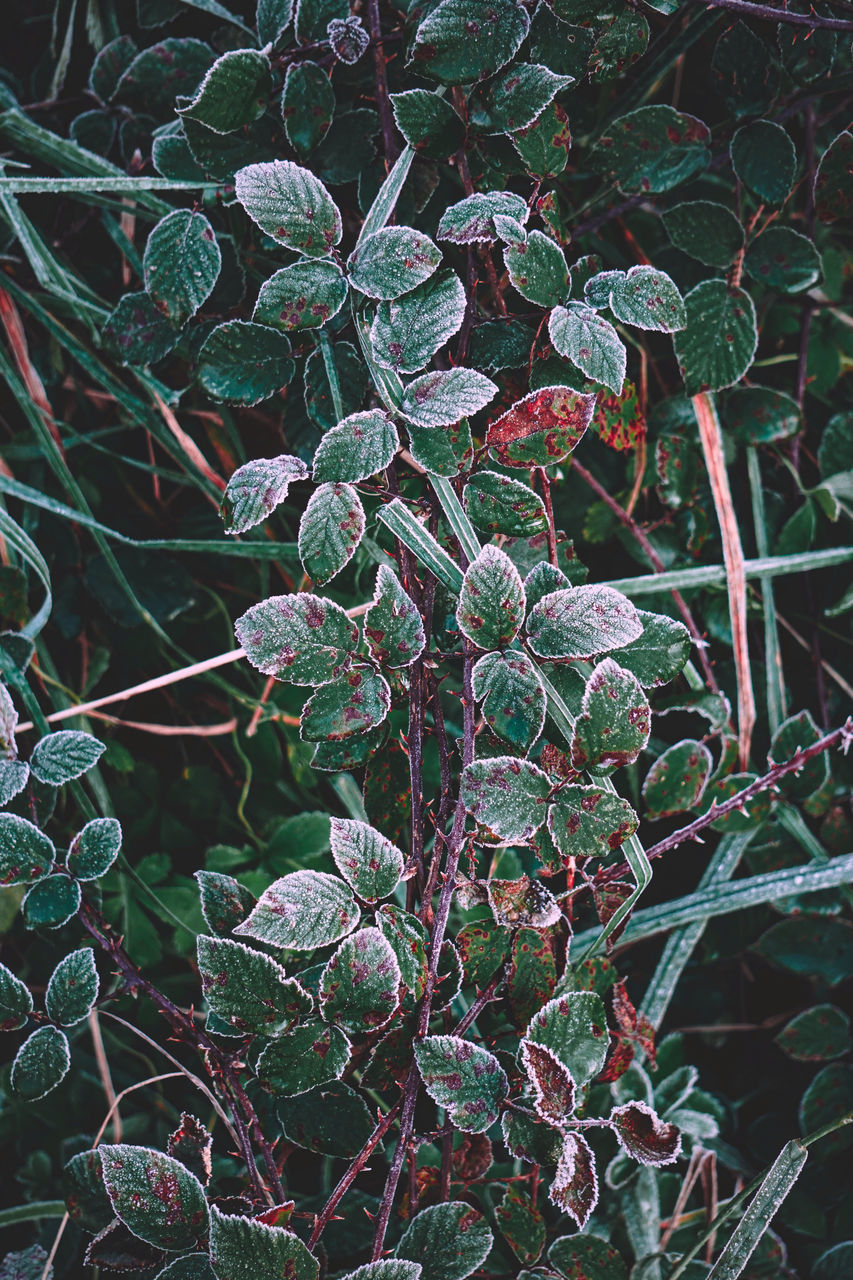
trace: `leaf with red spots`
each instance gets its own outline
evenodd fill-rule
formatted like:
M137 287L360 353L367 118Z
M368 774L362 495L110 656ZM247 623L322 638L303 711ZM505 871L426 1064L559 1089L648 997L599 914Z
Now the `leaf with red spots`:
M490 650L504 647L513 641L524 620L526 602L522 580L514 564L506 554L493 544L487 544L465 572L455 618L462 633L482 650Z
M487 919L465 925L455 937L466 980L479 988L484 987L506 959L509 950L510 930Z
M391 568L383 564L378 569L374 597L365 615L364 624L364 635L373 656L382 665L394 669L408 666L420 656L426 644L425 632L419 611Z
M291 455L281 455L277 457L253 460L238 468L229 479L220 508L226 533L239 534L259 524L286 499L290 484L308 478L308 469L302 460Z
M197 939L197 954L202 990L214 1014L243 1034L260 1033L271 1036L288 1029L313 1009L313 1000L297 981L286 976L284 969L268 956L230 939L202 936Z
M100 1153L106 1190L118 1218L136 1236L154 1246L169 1250L189 1249L208 1233L208 1209L202 1185L178 1160L146 1147L119 1144L100 1146Z
M395 904L384 904L376 913L375 918L377 926L394 951L400 967L402 981L417 1000L422 996L427 976L427 959L428 935L421 921Z
M665 615L638 610L637 614L643 629L641 635L627 645L620 647L618 656L620 665L633 674L644 688L664 685L681 672L689 657L692 644L690 633L684 624Z
M301 261L279 270L261 286L252 318L254 322L267 325L287 332L321 327L341 310L348 293L347 281L338 265L329 259Z
M813 285L820 279L822 272L821 258L812 240L789 227L772 226L749 243L744 260L744 269L751 278L773 290L790 294L801 292Z
M179 1161L199 1178L206 1187L212 1171L211 1153L213 1138L207 1128L195 1117L185 1111L181 1116L181 1123L179 1128L170 1134L167 1147L168 1154Z
M532 609L527 620L527 632L531 647L538 656L546 658L581 659L622 647L642 636L642 625L637 611L628 598L611 588L597 585L586 585L556 590L544 596Z
M618 451L634 449L646 439L646 420L640 408L638 390L634 383L626 380L620 393L601 391L595 401L595 409L591 423L592 427L607 446Z
M277 1111L284 1135L289 1141L313 1153L341 1157L354 1157L371 1135L376 1121L361 1095L349 1086L339 1081L333 1081L312 1089L294 1098L282 1097L278 1100ZM257 1280L254 1273L245 1280Z
M210 1258L217 1280L259 1280L263 1277L285 1277L289 1280L318 1280L319 1263L294 1233L279 1227L269 1226L257 1219L222 1213L215 1205L211 1207L210 1228Z
M405 389L400 407L401 413L417 426L432 428L452 425L484 408L497 394L498 388L491 380L475 370L464 368L453 368L446 370L436 370L414 379Z
M712 755L704 743L693 740L683 740L664 751L651 766L643 784L642 792L646 805L646 816L651 819L662 819L693 808L701 798L713 766Z
M542 1045L523 1039L520 1048L520 1058L535 1093L535 1104L537 1112L547 1122L560 1125L570 1117L575 1108L575 1085L570 1073L551 1050Z
M408 755L404 750L398 738L393 737L385 743L381 752L376 752L367 763L364 777L363 794L365 808L370 821L389 838L399 845L407 841L411 816L411 781Z
M604 1064L609 1044L604 1004L595 992L570 992L552 999L534 1015L527 1029L526 1038L533 1043L549 1049L567 1070L577 1085L581 1086L598 1074Z
M277 880L265 890L249 917L233 931L237 934L251 937L283 949L310 951L338 940L356 928L360 918L360 910L348 886L336 876L305 869L288 874Z
M665 105L653 105L640 108L615 120L598 140L591 155L592 168L614 183L626 194L668 191L706 167L710 158L709 148L710 130L701 120Z
M251 608L236 621L235 631L249 661L261 672L295 684L317 686L336 679L349 665L358 643L358 630L340 606L331 600L305 593L272 597Z
M337 742L358 734L362 734L380 724L386 717L390 708L390 688L384 677L378 673L365 667L353 668L336 681L322 686L309 699L303 708L300 733L304 740L317 742L327 740Z
M57 964L50 978L45 997L45 1008L51 1020L64 1026L76 1025L88 1016L98 996L99 980L92 949L87 947L69 953Z
M13 1031L25 1027L29 1013L33 1010L32 996L27 986L4 965L0 963L0 1031Z
M184 118L192 119L218 134L228 134L252 123L265 112L271 86L269 61L265 54L253 49L237 49L228 51L218 58L206 73L192 101L177 109L177 114Z
M570 454L581 439L592 419L596 403L595 397L564 386L543 387L527 395L489 425L486 435L486 442L496 460L508 466L550 465L561 461Z
M300 520L298 540L299 555L306 573L318 585L323 585L338 574L350 560L362 539L365 529L365 513L357 492L349 484L333 482L321 484L310 498Z
M335 114L335 94L327 71L308 59L288 66L281 98L281 111L285 130L289 142L302 159L310 158L312 152L322 141L328 131Z
M612 325L592 308L583 303L571 301L564 306L555 306L549 318L549 335L556 352L571 361L591 380L605 384L619 395L624 381L627 356L625 346Z
M435 272L442 259L442 252L425 233L406 226L389 226L376 231L360 242L347 261L350 285L368 297L381 300L393 300L422 284Z
M842 1056L851 1048L850 1019L843 1010L831 1004L819 1004L805 1010L792 1019L775 1038L775 1042L787 1056L797 1061L817 1062Z
M503 1199L495 1209L495 1217L502 1235L522 1264L530 1265L540 1256L546 1237L546 1226L541 1213L529 1195L515 1185L510 1185L506 1189Z
M523 876L511 880L491 879L487 881L488 901L497 923L513 928L529 926L536 930L547 928L559 922L562 917L559 907L553 896L540 881Z
M568 117L564 109L556 102L551 102L532 123L510 135L510 139L527 172L540 179L559 175L566 167L572 139Z
M16 815L4 813L0 815L0 886L4 887L23 884L28 885L40 880L48 874L55 860L56 852L51 840L32 823Z
M262 1084L276 1095L291 1096L302 1094L315 1087L340 1078L350 1059L351 1047L348 1037L339 1027L312 1023L278 1036L265 1047L257 1063L257 1075Z
M640 1101L633 1101L612 1109L609 1121L624 1151L634 1159L645 1165L662 1166L673 1163L681 1152L681 1134L676 1125L662 1121L648 1105Z
M548 1253L548 1262L567 1280L627 1280L628 1270L619 1252L604 1239L586 1232L558 1238L551 1246Z
M222 873L207 871L198 871L193 874L199 885L201 908L205 921L212 933L220 936L229 935L237 925L241 924L255 905L254 895L234 878Z
M594 1154L585 1139L578 1133L567 1133L564 1137L564 1146L549 1193L552 1203L573 1218L579 1230L583 1230L598 1202L598 1182Z
M531 1018L552 996L557 980L557 967L553 948L550 942L548 933L532 927L523 927L516 930L513 937L511 954L506 977L506 993L511 1017L516 1026L522 1028L526 1026Z
M685 296L687 323L685 328L676 334L673 341L687 395L691 396L704 391L716 391L735 384L747 372L753 361L758 341L755 307L749 294L716 278L700 283Z
M506 1110L500 1120L505 1145L513 1158L523 1160L529 1163L554 1167L558 1162L562 1148L562 1135L556 1128L542 1122L532 1113L520 1110Z
M391 1258L386 1258L368 1263L341 1277L341 1280L419 1280L422 1269L420 1263Z
M651 710L642 686L633 674L621 667L611 658L606 658L598 664L587 682L580 715L576 722L571 747L572 766L579 771L586 769L599 774L610 772L635 761L648 742L651 724Z
M70 1051L66 1033L53 1026L47 1025L36 1028L21 1045L12 1063L9 1079L12 1093L25 1102L33 1102L43 1097L57 1087L66 1076L70 1067Z
M486 831L488 840L503 846L526 842L547 818L546 802L551 785L547 775L532 762L507 756L474 761L464 769L460 794L467 810Z
M530 25L527 13L517 0L442 0L420 23L417 29L407 65L418 75L424 75L449 85L468 85L492 75L511 60L523 42Z
M390 95L395 121L398 128L408 143L416 152L434 159L443 159L457 151L464 141L465 130L462 120L449 101L422 87Z
M507 476L488 470L480 470L465 485L463 497L465 511L477 529L488 534L496 533L527 538L548 528L547 514L541 498L528 486Z
M249 165L237 171L235 176L236 196L248 214L264 232L279 242L310 257L324 257L340 241L342 234L341 215L324 184L308 170L289 161L276 160L269 162Z
M466 302L465 291L459 278L452 270L440 270L429 279L401 297L379 303L370 332L371 348L378 363L399 373L414 373L425 368L436 353L461 327L465 314Z
M506 72L489 82L482 93L482 109L478 104L472 114L477 127L489 133L511 133L531 125L553 99L573 82L573 77L554 73L546 65L516 61Z
M611 19L599 34L590 58L590 78L593 83L603 83L623 75L645 52L649 39L649 25L644 16L635 10L626 8Z
M400 850L376 829L361 821L331 817L331 852L339 872L347 881L360 899L372 903L389 896L395 889L403 873L404 859Z
M521 237L514 235L504 250L504 262L512 285L521 296L539 306L550 308L558 305L567 299L569 288L568 268L562 249L549 237L535 229L525 237L521 228Z
M95 1268L108 1274L112 1272L140 1272L150 1274L167 1259L163 1251L145 1242L132 1232L120 1221L114 1217L89 1243L82 1258L86 1268ZM40 1267L36 1275L24 1277L15 1277L15 1280L36 1280L43 1274Z
M398 1005L401 971L393 948L378 928L371 927L360 930L343 941L325 967L320 980L320 1000L323 1018L355 1033L363 1033L381 1028L389 1022Z
M491 731L512 746L527 752L543 729L546 707L546 695L536 667L528 656L521 651L509 650L504 653L489 653L480 658L475 665L472 674L472 684L475 698L482 703L482 714Z
M180 327L195 314L211 293L221 270L222 255L210 223L204 215L197 211L178 209L163 218L151 231L146 245L143 262L145 288L158 310L167 317L174 326Z
M492 191L475 193L448 207L441 216L437 234L438 239L448 240L461 245L494 240L496 236L494 221L496 215L511 217L522 223L527 215L527 207L523 198L511 192Z
M632 267L625 275L620 274L611 287L609 301L610 310L621 321L642 329L669 333L685 328L686 316L683 299L677 287L667 274L650 266L640 265Z
M427 1036L415 1044L415 1057L426 1091L438 1105L448 1110L453 1124L464 1132L482 1132L489 1128L497 1118L499 1106L508 1093L507 1078L496 1058L486 1050L458 1036L450 1035Z
M355 483L377 473L389 465L399 447L399 438L395 424L383 410L374 409L352 414L327 430L320 442L314 457L312 475L315 483L338 481Z

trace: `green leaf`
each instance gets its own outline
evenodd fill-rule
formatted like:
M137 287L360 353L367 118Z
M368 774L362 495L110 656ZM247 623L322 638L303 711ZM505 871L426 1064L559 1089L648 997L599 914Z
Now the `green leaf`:
M759 119L741 128L734 134L731 145L731 158L735 174L761 201L773 205L781 205L791 190L796 172L796 150L790 137L781 126L771 121Z
M158 309L148 293L141 291L124 295L106 321L102 335L104 341L118 356L123 365L148 366L162 359L171 352L180 340L180 331Z
M424 374L410 382L405 389L399 410L414 424L425 427L437 427L453 425L462 419L477 412L492 400L498 391L497 386L483 374L468 368L454 368L447 370L438 370Z
M298 538L299 555L306 573L318 585L323 585L340 572L353 556L365 532L365 515L358 493L349 484L334 482L320 485L312 495L301 517Z
M302 460L291 455L279 455L278 457L253 460L238 468L230 478L223 496L220 509L226 533L238 534L259 524L286 499L290 484L308 478L308 469Z
M524 620L526 603L522 580L515 566L506 554L493 544L486 545L466 571L456 613L456 620L461 631L480 649L489 650L506 647L514 640Z
M236 196L256 224L275 240L310 257L324 257L340 242L342 234L341 215L324 184L309 171L289 161L276 160L271 162L246 166L235 174Z
M196 1253L180 1255L176 1258L157 1274L156 1280L217 1280L216 1276L207 1254Z
M309 870L299 870L278 879L264 892L248 918L232 932L250 937L283 949L310 951L337 941L353 931L360 920L360 910L347 886L336 876Z
M402 981L418 1000L422 996L426 981L428 934L418 918L393 904L385 904L377 912L375 918L378 927L393 949L400 967Z
M15 1031L25 1026L29 1014L33 1008L32 996L27 986L4 965L0 963L0 1031Z
M330 260L320 259L308 259L279 270L261 286L252 318L254 322L287 331L321 327L340 311L346 299L348 290L347 282L339 266Z
M338 481L355 483L381 471L392 461L399 447L399 437L394 423L384 410L374 409L350 415L325 433L316 451L312 467L312 477L317 484Z
M843 130L835 138L821 158L817 170L814 187L815 211L821 222L830 223L839 219L849 217L853 208L853 181L851 177L851 154L853 150L853 133Z
M586 769L598 774L607 773L634 762L648 742L651 725L651 710L643 689L636 677L608 657L598 663L588 680L582 702L581 714L577 719L571 745L572 767L579 771Z
M831 1004L819 1004L805 1010L792 1019L775 1038L775 1042L787 1056L797 1061L814 1062L840 1057L849 1051L851 1044L849 1017L844 1011Z
M484 920L463 926L455 938L466 982L471 982L478 988L483 987L506 960L511 936L510 930L489 920Z
M308 158L326 135L335 114L335 94L327 72L314 62L307 60L289 65L287 69L281 103L285 132L292 147L304 158Z
M683 299L669 275L650 266L635 266L615 280L610 292L609 301L610 309L617 319L643 329L669 333L685 328L686 316Z
M413 1218L395 1250L396 1257L420 1260L422 1267L422 1280L462 1280L480 1267L487 1257L492 1245L493 1235L482 1215L467 1202L450 1202L425 1208Z
M523 239L510 242L504 250L504 260L512 285L522 297L542 307L551 308L565 301L568 295L568 270L562 249L549 237L534 229Z
M346 65L353 65L363 56L369 45L371 39L356 15L344 19L334 18L328 24L327 32L331 47L337 58Z
M559 1238L551 1245L547 1259L566 1280L627 1280L627 1268L621 1256L615 1248L605 1240L590 1233L578 1234Z
M483 92L486 121L484 126L488 132L514 132L532 124L558 93L573 83L573 77L555 74L547 66L531 63L517 62L507 71L489 82ZM480 123L475 112L474 124Z
M375 1030L386 1025L395 1013L401 981L401 971L393 948L378 928L368 927L358 931L343 941L324 969L320 981L320 1000L322 1012L326 1021L335 1023L356 1034Z
M384 564L379 566L373 599L364 617L364 637L375 660L385 667L396 668L408 666L420 656L426 644L424 628L419 611L390 568Z
M591 420L596 402L595 396L581 393L564 386L550 386L532 392L516 403L506 412L489 424L485 440L496 460L507 466L551 465L561 461L571 452L583 436Z
M529 19L525 10L514 0L442 0L418 26L407 65L413 68L418 75L426 75L448 85L470 84L493 74L508 63L519 49L529 29Z
M628 801L613 793L594 786L567 785L560 788L549 810L548 829L559 852L564 859L595 857L610 858L637 829L638 818Z
M263 1277L286 1276L291 1280L318 1280L319 1264L300 1239L291 1231L242 1216L224 1213L214 1204L210 1213L210 1258L217 1280L259 1280Z
M665 615L638 610L637 614L643 628L642 635L619 649L619 664L633 673L645 688L659 686L669 682L679 674L689 658L692 642L689 631L684 624Z
M494 191L486 193L475 193L446 209L440 219L436 238L461 245L494 240L496 236L494 221L495 215L504 215L522 223L527 215L527 206L523 199L511 192Z
M263 324L234 320L219 325L211 331L201 347L198 360L198 379L204 390L216 401L248 407L267 399L289 383L295 371L294 363L290 358L290 343L285 335Z
M42 1026L33 1032L19 1048L12 1064L10 1078L11 1091L26 1102L33 1102L43 1097L57 1087L65 1077L70 1067L70 1052L67 1038L63 1032L52 1026Z
M538 1258L546 1241L546 1226L542 1215L528 1195L511 1184L503 1194L503 1199L494 1212L501 1234L518 1260L528 1266Z
M264 46L269 43L276 44L291 20L293 4L292 0L257 0L257 8L256 23L259 40Z
M744 260L744 268L752 278L770 287L788 293L801 292L819 280L822 270L820 257L812 241L789 227L771 227L749 243Z
M705 168L710 158L708 147L711 132L700 119L665 105L655 105L642 107L617 119L599 139L591 155L592 167L609 181L615 182L623 193L628 194L668 191Z
M263 673L294 684L315 686L335 679L349 667L358 643L358 630L339 605L328 599L305 593L272 597L252 607L237 620L234 632L253 666Z
M217 133L226 134L252 123L264 113L271 84L269 60L261 53L250 48L225 52L207 72L191 104L176 111L178 115L195 120Z
M65 1166L62 1175L62 1187L69 1215L72 1221L93 1232L100 1232L114 1220L114 1213L105 1189L100 1154L99 1150L84 1150L71 1158Z
M423 89L412 89L407 91L390 95L395 121L406 142L417 152L433 159L443 159L459 150L464 140L464 124L452 105L434 92Z
M699 284L686 295L687 326L672 339L687 393L691 396L703 391L714 391L733 385L746 373L753 361L758 339L755 309L751 297L741 289L730 286L723 280L708 280Z
M599 35L591 55L589 65L591 81L595 83L603 83L621 75L643 55L649 42L649 27L644 15L630 9L625 9L614 17Z
M556 306L549 317L549 334L555 350L561 355L570 360L588 377L609 387L617 394L621 392L626 366L626 350L614 327L591 308L580 302L570 302L565 306Z
M304 706L301 719L301 736L308 741L339 741L364 732L383 722L389 711L391 698L388 683L382 675L366 668L352 668L342 677L317 689Z
M176 95L192 94L216 56L209 45L195 38L164 38L136 55L121 76L112 97L120 101L129 101L149 112L173 112Z
M340 1078L350 1059L351 1046L347 1037L339 1027L310 1024L278 1036L263 1050L257 1065L257 1075L262 1084L276 1095L293 1096Z
M810 1271L811 1280L844 1280L853 1264L853 1241L847 1240L830 1248L820 1255L814 1263Z
M311 1012L313 1001L296 980L287 978L284 969L267 955L230 939L200 935L197 940L197 955L202 991L214 1013L241 1033L272 1035L288 1030L303 1016Z
M22 904L22 910L25 923L28 929L46 928L53 929L61 927L78 911L81 901L81 891L78 883L65 875L57 874L41 880L29 890Z
M735 438L749 444L769 443L788 438L800 430L802 422L800 406L791 395L767 387L751 386L735 388L726 399L724 415L725 425Z
M370 298L388 300L396 299L430 278L441 262L442 252L427 235L410 227L402 226L390 226L377 231L363 239L349 257L347 265L351 285Z
M45 1006L48 1016L51 1020L64 1026L72 1026L87 1018L98 996L99 980L95 965L93 951L87 947L73 952L63 958L55 968L49 981L45 997Z
M97 53L91 67L89 78L89 86L94 94L102 103L107 103L113 94L119 79L138 53L138 46L130 35L122 35L105 44Z
M332 1082L308 1091L294 1099L284 1098L279 1100L277 1110L285 1137L290 1141L315 1153L350 1158L356 1155L373 1132L375 1121L361 1096L348 1086L340 1082Z
M549 778L538 766L529 761L507 756L499 756L471 762L463 771L460 795L467 810L488 833L490 841L503 845L527 842L548 817L545 805L551 786Z
M540 658L583 659L626 646L643 634L642 622L636 609L626 597L611 588L596 584L560 589L545 596L532 608L527 621L527 634L531 648Z
M149 1148L120 1144L100 1146L105 1187L116 1214L122 1223L139 1238L159 1248L171 1250L188 1249L208 1233L208 1209L202 1185L179 1161Z
M501 1124L505 1144L513 1158L550 1167L557 1165L562 1149L563 1135L556 1129L539 1121L533 1114L520 1111L506 1111L502 1117Z
M159 311L168 317L172 324L180 326L193 316L210 295L220 272L222 256L211 225L203 214L189 210L177 210L161 220L153 229L148 237L143 260L145 289Z
M458 1036L435 1034L415 1043L415 1057L426 1091L437 1104L447 1109L452 1122L461 1131L470 1133L483 1132L496 1121L500 1104L508 1093L507 1077L495 1057L484 1049Z
M642 1164L659 1167L674 1163L681 1151L681 1135L676 1125L662 1121L648 1105L641 1101L632 1101L611 1110L609 1121L625 1154Z
M667 818L693 808L701 799L712 770L713 762L710 752L703 742L692 740L683 740L668 748L658 758L649 770L644 781L642 791L646 806L646 816L653 820Z
M457 275L449 270L442 270L400 298L380 303L370 331L371 348L378 364L401 373L413 373L425 368L435 354L461 327L466 307L465 291Z
M218 936L226 936L247 917L255 903L254 895L234 878L226 874L204 870L194 872L200 893L202 914L209 929Z
M409 450L415 462L431 475L451 478L470 469L473 457L473 438L466 418L457 424L440 427L425 427L408 424Z
M51 841L31 822L15 815L3 813L0 817L0 886L31 884L47 875L55 860L55 849Z
M559 175L566 167L572 138L567 114L558 103L552 102L531 125L512 134L510 139L527 172L534 177L542 179Z
M31 771L38 781L49 786L59 786L81 776L93 768L106 749L105 745L89 734L77 731L59 731L45 736L37 743L30 760Z
M768 110L778 91L780 78L778 64L764 41L744 21L737 21L725 30L717 42L711 60L710 71L720 93L735 116L762 115Z
M520 751L527 751L538 738L544 725L546 706L546 695L535 666L525 653L512 651L504 653L489 653L479 659L472 670L472 685L475 698L482 703L482 717L496 735Z
M585 1227L598 1202L598 1182L594 1154L583 1136L575 1131L564 1135L563 1148L549 1193L549 1199L561 1210L573 1218L580 1231Z
M772 738L768 759L768 766L790 759L800 750L814 744L822 736L810 713L806 710L788 718L778 729ZM808 760L799 770L780 779L778 784L782 791L794 801L806 800L825 785L831 775L828 754L824 752Z
M768 961L787 972L819 977L831 987L853 975L853 927L847 921L831 917L796 915L779 921L764 933L755 945L755 950Z
M708 266L722 268L729 266L744 244L744 229L738 218L725 206L717 202L706 200L697 200L683 203L663 212L662 219L669 238L678 249Z
M388 1258L378 1261L366 1264L343 1276L341 1280L419 1280L422 1270L420 1263Z
M372 903L389 896L395 889L403 874L404 858L397 846L368 824L360 821L331 817L331 852L338 870L360 899Z
M463 493L464 510L476 528L485 533L500 533L512 536L527 537L547 529L548 521L543 502L530 488L520 482L490 470L481 470L467 482Z
M68 870L77 879L84 881L94 880L105 874L113 864L121 848L122 840L122 831L120 823L114 818L94 819L87 823L70 844L67 859Z
M527 1029L526 1036L529 1041L550 1050L568 1071L577 1085L583 1085L599 1073L607 1055L609 1043L604 1006L600 996L593 992L572 992L552 999L534 1016Z

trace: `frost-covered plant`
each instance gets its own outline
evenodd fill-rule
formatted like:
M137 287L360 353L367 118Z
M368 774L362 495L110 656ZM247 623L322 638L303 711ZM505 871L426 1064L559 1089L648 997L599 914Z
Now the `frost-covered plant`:
M742 558L714 392L724 391L722 425L761 471L756 448L797 437L804 394L752 381L761 313L787 294L834 302L815 239L836 258L835 225L851 209L851 135L821 121L823 152L815 165L815 106L834 61L851 74L831 18L781 13L773 48L747 24L661 2L603 10L580 1L446 0L399 10L318 0L261 0L251 22L213 2L192 5L227 25L209 40L171 34L141 49L129 33L103 43L90 72L91 109L74 121L75 150L10 105L0 130L24 152L106 192L132 193L149 226L136 284L107 314L83 294L69 310L104 343L85 367L163 443L189 457L202 491L217 493L216 473L174 418L176 399L218 405L236 441L253 405L283 404L284 445L236 466L218 498L236 553L273 562L288 589L259 597L233 620L246 662L269 680L257 712L298 726L299 761L336 780L345 816L328 814L328 853L253 887L221 868L195 870L202 915L191 998L150 982L102 897L101 878L128 873L120 830L92 773L104 747L87 732L49 732L27 680L40 616L3 648L2 719L0 885L20 887L26 928L79 930L38 1001L10 967L0 966L1 1027L21 1035L7 1081L13 1103L39 1103L72 1071L74 1031L130 994L154 1003L170 1031L166 1053L197 1090L206 1123L186 1111L164 1147L91 1133L64 1167L67 1213L86 1234L86 1266L192 1280L316 1280L322 1268L355 1280L462 1280L471 1273L618 1280L632 1257L641 1276L704 1275L694 1234L660 1236L662 1170L682 1159L688 1194L717 1140L724 1111L671 1040L654 1041L675 986L708 916L847 883L850 859L756 876L727 898L737 860L764 821L804 822L790 802L830 803L829 747L849 743L848 727L822 736L808 712L786 718L785 688L768 672L768 768L757 767ZM657 572L676 551L639 528L631 514L644 481L650 368L671 396L660 398L654 466L666 519L697 555L719 521L735 661L736 718L681 595L675 620L655 583L594 582L554 515L554 493L593 439L639 460L627 493L601 491L601 514L633 530ZM657 859L691 836L722 831L697 894L634 913ZM715 126L649 95L712 32ZM802 1164L789 1160L763 1186L720 1275L738 1276ZM125 176L104 156L131 106L149 116L155 180ZM638 1009L615 945L677 929ZM803 500L834 518L849 513L850 473L827 449L823 479ZM703 714L709 732L667 744L652 736L654 713ZM17 178L5 212L34 270L40 253L15 198L29 189ZM18 758L15 703L22 699L43 732L27 763ZM299 509L297 546L265 543L265 521ZM651 822L691 814L694 821L647 850L638 810ZM7 516L1 531L40 574L29 537ZM810 133L800 156L785 123L801 112ZM166 21L156 4L139 2L142 28ZM38 282L69 306L62 283L48 274ZM183 189L199 203L172 207Z

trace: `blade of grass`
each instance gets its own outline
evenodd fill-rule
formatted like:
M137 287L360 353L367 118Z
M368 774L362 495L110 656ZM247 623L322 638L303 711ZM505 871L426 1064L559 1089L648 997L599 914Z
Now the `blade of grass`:
M760 584L764 621L765 666L767 712L771 734L774 734L786 716L784 677L776 616L773 581L770 577L762 577ZM758 451L756 445L746 447L756 549L760 557L766 557L769 551L765 508Z
M410 146L406 146L401 152L378 192L366 216L359 234L357 244L361 244L368 236L383 228L387 223L393 211L410 169L415 154ZM436 96L442 96L443 92L440 88Z
M61 1218L65 1213L65 1202L60 1199L50 1201L39 1201L0 1209L0 1228L16 1225L26 1222L35 1221L46 1218Z
M634 598L675 588L684 590L724 584L726 580L726 570L723 564L673 570L658 574L651 574L606 581L601 583ZM773 577L834 567L853 561L853 545L792 554L788 556L774 556L744 561L744 571L746 579Z

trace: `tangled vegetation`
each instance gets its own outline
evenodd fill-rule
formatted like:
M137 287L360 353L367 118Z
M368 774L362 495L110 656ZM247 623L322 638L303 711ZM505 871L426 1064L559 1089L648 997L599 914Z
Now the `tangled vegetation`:
M850 805L853 426L850 245L853 204L853 11L848 3L539 0L256 0L16 0L0 78L0 613L0 985L3 1280L128 1273L165 1280L504 1280L840 1279L853 1273L851 994L853 990L853 816Z

